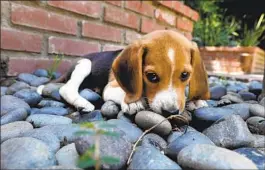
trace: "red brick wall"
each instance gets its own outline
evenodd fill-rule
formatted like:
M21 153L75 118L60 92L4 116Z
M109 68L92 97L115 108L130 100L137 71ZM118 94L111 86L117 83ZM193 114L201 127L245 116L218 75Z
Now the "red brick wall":
M1 1L1 55L10 57L10 65L9 72L12 74L23 71L30 72L38 67L46 67L50 65L50 60L57 54L64 54L65 59L58 71L65 71L66 67L70 65L71 59L92 52L119 49L124 47L134 40L151 31L162 29L173 29L181 32L190 39L192 38L193 23L198 20L198 13L182 3L181 1L174 1L74 1Z

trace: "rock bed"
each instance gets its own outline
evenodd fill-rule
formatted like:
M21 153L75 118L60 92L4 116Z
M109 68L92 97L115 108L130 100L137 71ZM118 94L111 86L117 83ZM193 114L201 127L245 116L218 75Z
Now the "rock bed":
M120 111L120 107L111 101L103 102L101 96L87 88L79 92L82 96L95 105L97 110L90 113L83 113L76 110L63 101L58 92L63 83L46 84L41 97L37 92L36 87L49 82L47 71L43 69L38 69L33 74L21 73L16 80L6 80L1 87L1 169L78 169L76 162L79 156L83 154L94 142L93 136L78 136L74 133L80 130L79 124L85 122L92 122L96 125L100 121L105 121L116 126L107 130L118 133L121 137L100 136L100 154L119 158L119 163L113 165L103 164L102 169L264 169L265 155L265 98L258 102L257 99L261 92L262 84L256 81L244 82L229 80L224 81L215 77L209 77L209 83L211 94L211 100L207 100L209 107L201 108L194 110L190 107L182 114L190 121L188 126L176 120L165 121L143 137L136 149L129 165L126 164L134 144L142 134L146 130L165 119L163 116L150 111L142 111L133 116L128 115ZM59 77L60 73L54 73L55 78Z

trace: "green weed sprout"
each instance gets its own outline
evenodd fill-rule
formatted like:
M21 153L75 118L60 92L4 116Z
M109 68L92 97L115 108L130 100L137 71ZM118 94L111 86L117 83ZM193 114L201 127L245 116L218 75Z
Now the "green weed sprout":
M61 56L58 54L57 54L54 59L52 65L47 69L48 73L48 78L52 79L56 79L55 78L53 74L53 72L55 72L58 68L60 64L61 63L63 58L64 58L64 57L63 53Z

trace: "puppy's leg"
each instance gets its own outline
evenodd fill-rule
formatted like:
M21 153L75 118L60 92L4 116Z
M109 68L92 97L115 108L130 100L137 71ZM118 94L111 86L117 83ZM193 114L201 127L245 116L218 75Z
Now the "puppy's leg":
M65 85L60 88L59 92L62 97L70 104L76 107L77 108L83 108L84 110L85 111L90 112L88 111L93 111L95 108L91 103L79 95L78 91L79 87L83 81L91 72L91 61L88 59L82 59L78 61L76 66L71 75L71 77Z
M190 111L191 111L204 107L208 107L208 105L206 101L204 100L196 100L192 101L188 101L187 104L187 108L186 109Z
M124 102L124 97L125 99L126 94L122 89L121 87L112 87L109 83L105 88L103 92L103 97L104 101L112 100L114 102L120 105L121 105L121 107L122 111L127 113L131 114L131 115L136 113L144 109L146 105L144 100L142 99L133 103L128 104Z

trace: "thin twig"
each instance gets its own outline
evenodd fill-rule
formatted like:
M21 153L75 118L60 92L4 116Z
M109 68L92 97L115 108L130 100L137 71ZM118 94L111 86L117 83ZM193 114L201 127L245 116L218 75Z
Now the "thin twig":
M169 120L173 118L180 118L178 119L182 120L188 124L188 120L184 117L180 115L171 115L160 122L156 124L150 128L144 131L143 133L138 139L133 146L133 148L128 159L127 164L128 165L130 164L132 156L133 156L133 154L135 151L138 144L146 134L158 126L164 122L164 121Z
M99 134L96 134L95 137L95 151L94 156L96 161L95 170L100 170L100 138Z

